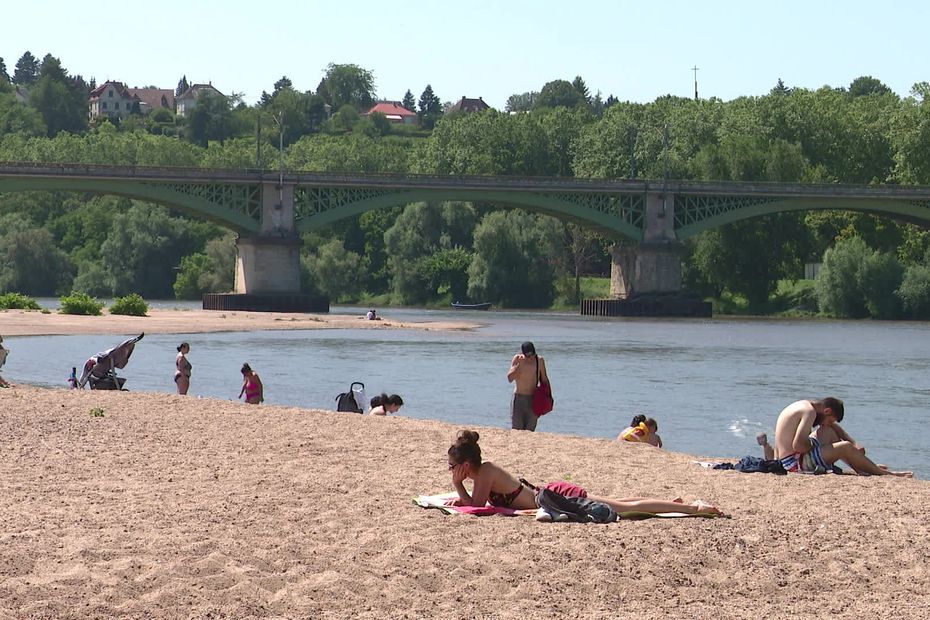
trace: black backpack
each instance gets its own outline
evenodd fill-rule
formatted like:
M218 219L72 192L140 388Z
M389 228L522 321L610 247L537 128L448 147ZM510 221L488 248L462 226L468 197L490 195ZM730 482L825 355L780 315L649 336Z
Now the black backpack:
M364 411L356 400L353 389L355 385L359 385L364 391L364 384L360 382L354 382L350 385L350 389L346 392L339 394L335 399L337 406L336 410L339 412L352 412L361 414Z

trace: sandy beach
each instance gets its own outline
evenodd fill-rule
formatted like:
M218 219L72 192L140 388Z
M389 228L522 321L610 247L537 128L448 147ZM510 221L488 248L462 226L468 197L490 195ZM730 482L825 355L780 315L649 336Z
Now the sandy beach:
M388 316L379 321L367 321L364 316L320 314L262 312L243 312L167 309L151 309L145 317L111 315L105 310L102 316L83 316L20 310L0 310L0 336L99 334L180 333L198 333L231 331L317 329L409 329L438 330L471 329L478 325L467 322L405 322L393 320Z
M150 393L55 390L18 386L0 393L0 618L667 618L923 618L930 607L930 582L926 558L930 552L930 486L927 481L847 476L782 476L706 470L692 463L695 458L642 445L550 434L479 428L484 456L535 482L568 478L601 495L699 498L717 504L732 516L728 519L659 519L603 525L536 522L532 517L448 516L412 505L413 495L452 491L445 453L457 429L441 422L376 417Z

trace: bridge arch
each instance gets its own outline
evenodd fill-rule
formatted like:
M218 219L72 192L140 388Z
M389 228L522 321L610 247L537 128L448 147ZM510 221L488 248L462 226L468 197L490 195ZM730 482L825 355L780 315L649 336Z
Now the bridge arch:
M642 238L645 194L622 194L605 192L578 193L574 192L516 191L500 191L447 188L433 189L305 187L298 185L294 193L296 223L299 233L316 230L337 221L373 210L419 202L461 201L466 202L490 202L505 207L523 209L574 221L597 229L610 235L638 240Z
M675 195L675 235L679 241L708 230L739 221L781 212L827 210L854 211L889 217L897 220L930 228L930 200L908 200L881 198L781 197L752 196L748 197L685 195Z
M0 192L59 191L90 193L101 195L114 195L159 204L193 216L211 221L239 233L254 234L260 230L261 200L261 185L254 183L250 184L170 182L149 182L120 179L95 179L66 177L0 178Z

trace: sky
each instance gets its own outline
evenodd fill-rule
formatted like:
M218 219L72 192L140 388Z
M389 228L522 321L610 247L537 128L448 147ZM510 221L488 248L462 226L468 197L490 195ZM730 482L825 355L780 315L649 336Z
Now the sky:
M354 64L373 72L377 98L400 101L408 89L418 98L428 83L442 102L481 97L491 106L503 110L509 95L540 90L549 80L583 78L591 93L646 103L664 95L694 97L696 74L699 97L726 99L767 94L780 77L788 87L848 86L857 76L871 75L902 96L909 95L913 83L930 80L925 30L930 21L930 2L906 0L884 3L855 0L836 1L614 0L509 0L430 3L362 0L349 2L285 0L201 0L109 3L95 9L74 0L6 1L0 13L0 53L10 75L25 50L40 59L50 52L70 74L139 87L175 88L183 75L191 83L209 83L225 94L241 94L252 105L284 75L301 91L315 90L329 63Z

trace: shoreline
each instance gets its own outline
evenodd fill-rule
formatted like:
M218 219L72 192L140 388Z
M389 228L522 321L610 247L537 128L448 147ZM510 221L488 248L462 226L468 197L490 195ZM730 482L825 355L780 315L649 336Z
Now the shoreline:
M400 329L457 331L478 329L481 324L462 321L405 322L393 320L388 316L376 321L368 321L364 316L321 314L166 309L150 309L147 316L141 317L109 314L106 309L101 316L70 315L32 310L0 310L0 336L95 335L117 334L132 335L140 333L200 333L271 330L344 329Z
M447 516L412 505L412 496L451 491L446 452L459 426L398 416L380 417L155 393L44 389L21 385L0 392L0 540L4 540L0 617L196 618L263 617L373 618L682 617L745 618L748 608L761 617L920 618L930 603L930 530L930 483L886 477L775 475L706 470L690 462L696 457L627 442L477 427L484 457L533 482L568 478L596 495L699 499L718 505L730 519L654 519L601 525L536 522L532 517Z

